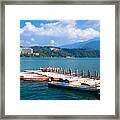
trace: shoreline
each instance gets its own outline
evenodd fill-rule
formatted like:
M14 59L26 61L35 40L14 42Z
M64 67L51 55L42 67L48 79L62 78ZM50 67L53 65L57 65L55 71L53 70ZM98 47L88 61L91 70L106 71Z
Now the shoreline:
M23 56L25 57L21 56L23 57L20 56L20 58L62 58L71 59L76 58L74 59L79 58L99 58L100 60L100 57L67 57L69 58L65 57L39 57L33 56L35 57L31 57Z

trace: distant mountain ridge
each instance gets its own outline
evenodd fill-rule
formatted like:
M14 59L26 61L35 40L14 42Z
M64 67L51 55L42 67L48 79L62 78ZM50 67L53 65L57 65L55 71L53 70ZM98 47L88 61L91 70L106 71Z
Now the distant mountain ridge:
M92 39L88 41L80 42L75 43L71 44L64 45L62 46L58 46L61 48L70 48L70 49L74 48L87 49L91 49L100 50L100 39L98 38L94 38L96 39Z

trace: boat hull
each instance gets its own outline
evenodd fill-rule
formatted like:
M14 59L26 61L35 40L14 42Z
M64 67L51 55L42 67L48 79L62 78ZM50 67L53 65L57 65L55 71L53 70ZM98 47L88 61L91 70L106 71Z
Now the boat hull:
M81 87L75 87L68 85L56 84L52 83L48 83L48 87L60 88L72 90L77 90L86 92L99 93L100 93L100 90L93 87L79 86Z
M48 81L50 79L48 77L44 77L36 78L22 78L21 76L20 80L29 81Z

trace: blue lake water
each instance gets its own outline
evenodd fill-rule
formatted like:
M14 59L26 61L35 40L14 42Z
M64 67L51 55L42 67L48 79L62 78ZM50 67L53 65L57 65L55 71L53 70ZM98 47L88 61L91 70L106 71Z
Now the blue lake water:
M22 81L21 79L20 84L20 99L23 100L97 100L101 97L99 95L77 91L72 90L68 90L57 88L48 88L48 86L47 82L42 82ZM21 57L20 60L20 71L37 69L40 67L46 67L50 66L53 67L57 67L66 68L67 71L70 68L72 68L74 73L74 71L76 68L80 71L78 72L81 73L81 70L84 69L86 74L87 74L88 69L90 69L92 74L94 74L95 69L96 70L100 73L100 58L35 58Z

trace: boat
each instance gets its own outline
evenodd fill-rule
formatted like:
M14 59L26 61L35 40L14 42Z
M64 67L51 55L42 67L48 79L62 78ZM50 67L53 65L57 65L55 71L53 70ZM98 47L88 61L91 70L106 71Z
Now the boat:
M37 77L31 78L23 77L19 79L22 79L20 80L31 81L48 81L49 78L47 77Z
M87 85L85 84L87 83L83 84L82 82L82 84L78 82L70 82L66 80L67 81L61 81L63 82L57 81L59 82L54 81L48 82L48 87L54 87L68 89L76 90L90 92L99 93L100 91L99 87Z
M20 79L20 80L31 81L48 81L49 79L50 78L44 75L40 75L32 72L31 73L27 72L28 73L24 72L22 74L21 72Z

